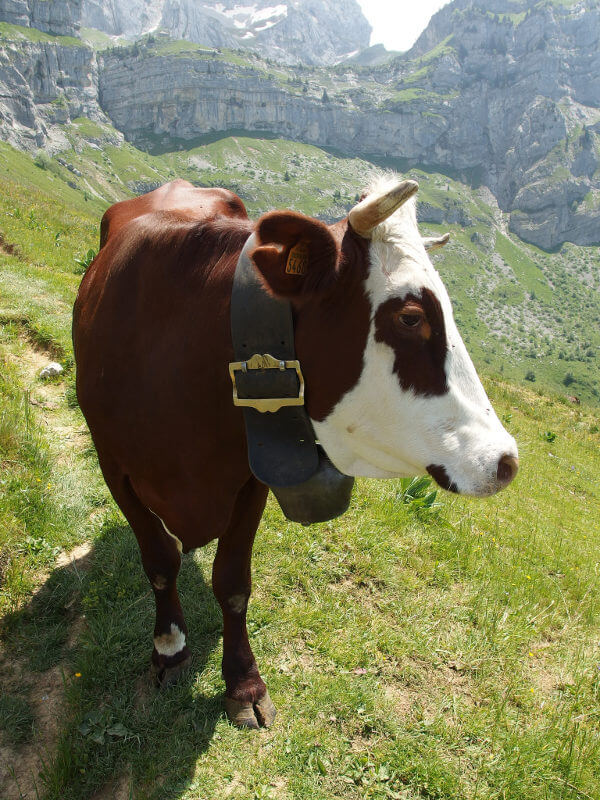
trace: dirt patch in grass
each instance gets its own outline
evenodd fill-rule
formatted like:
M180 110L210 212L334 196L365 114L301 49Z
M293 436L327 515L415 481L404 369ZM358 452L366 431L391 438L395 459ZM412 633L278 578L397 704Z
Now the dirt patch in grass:
M90 542L86 542L77 546L70 551L59 555L56 562L56 568L60 568L68 566L72 567L76 571L87 570L90 565L91 551L92 547Z
M26 677L26 671L21 663L12 663L12 676L6 681L3 677L3 688L11 687L21 688L25 679L30 685L28 696L30 707L35 719L34 728L35 741L16 748L6 741L0 749L0 784L4 800L29 800L37 797L40 791L40 774L56 745L62 719L61 713L64 685L63 668L58 665L43 673Z
M64 358L65 351L62 345L53 339L51 335L36 328L29 317L25 315L9 312L7 313L0 313L0 325L11 325L17 327L21 335L22 340L36 351L46 355L47 360L56 360ZM44 296L37 298L40 302L43 302Z
M24 661L8 657L0 649L0 679L3 692L21 694L25 690L30 708L34 718L33 738L19 747L8 741L5 733L0 733L0 797L4 800L36 800L41 795L42 777L45 766L52 758L63 722L63 712L65 677L68 669L65 663L61 663L42 673L32 672ZM90 561L91 545L86 543L75 548L68 553L63 553L56 562L55 568L69 568L79 571L88 569ZM85 623L82 617L78 616L73 619L67 641L70 646L74 645L80 635ZM114 794L108 796L126 800L128 794ZM42 590L45 583L41 583L38 592Z
M0 231L0 251L5 253L9 255L18 256L20 255L20 251L19 247L15 244L7 241L2 233Z
M39 379L40 372L55 358L53 351L42 348L31 342L25 331L20 337L20 346L17 352L7 352L7 358L19 367L24 385L29 389L29 402L36 410L43 422L54 450L58 465L65 462L72 454L83 451L89 444L89 434L86 426L72 409L69 409L65 401L66 389L64 380L51 379L44 381Z
M440 713L445 712L456 703L463 707L471 708L478 704L473 681L470 675L458 665L453 664L443 664L434 669L430 668L420 668L418 676L408 682L391 681L386 675L386 682L383 686L383 694L393 714L414 723L419 718L431 719Z
M528 654L527 665L527 675L537 696L550 698L575 685L576 679L571 669L567 669L564 665L556 662L556 642L546 639L532 644Z
M25 385L30 386L35 384L41 371L54 359L55 355L51 348L46 348L31 340L26 326L21 325L18 338L22 345L16 353L8 353L9 358L17 365L23 377ZM61 400L61 384L49 381L34 388L40 389L42 394L46 394L56 401Z
M33 721L31 733L18 743L10 740L8 731L0 731L0 799L5 800L34 800L42 795L44 770L52 760L64 722L64 699L65 677L70 671L67 663L63 661L42 672L33 671L25 658L13 653L9 656L0 651L0 685L7 696L21 697L28 707ZM87 435L76 413L65 404L65 383L61 380L39 381L39 373L54 358L54 354L31 341L26 326L19 325L19 336L5 347L6 357L18 367L23 387L27 388L29 402L42 425L57 462L70 459L87 445ZM84 543L60 555L52 567L52 571L63 569L83 572L90 566L91 544ZM64 609L70 623L66 644L69 649L77 643L86 621L71 608L75 600ZM31 600L43 590L52 573L45 569L34 577L36 588Z

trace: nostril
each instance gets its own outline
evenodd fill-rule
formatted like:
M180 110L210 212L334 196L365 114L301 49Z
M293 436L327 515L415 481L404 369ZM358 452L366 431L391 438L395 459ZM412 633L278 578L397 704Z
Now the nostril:
M516 475L519 465L518 458L505 454L499 460L497 471L497 480L504 485L506 485L512 481Z

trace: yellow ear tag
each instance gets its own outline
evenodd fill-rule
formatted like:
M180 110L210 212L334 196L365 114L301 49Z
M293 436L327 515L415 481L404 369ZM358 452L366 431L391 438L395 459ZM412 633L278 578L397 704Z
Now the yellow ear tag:
M285 271L287 274L298 275L302 275L306 274L309 260L309 249L308 242L302 240L291 249L288 257Z

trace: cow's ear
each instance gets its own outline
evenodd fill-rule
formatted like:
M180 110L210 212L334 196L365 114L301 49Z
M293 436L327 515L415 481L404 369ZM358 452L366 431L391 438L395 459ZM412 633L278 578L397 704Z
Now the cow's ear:
M339 256L337 245L327 226L315 219L290 211L275 211L262 216L257 223L256 234L258 246L250 254L265 283L266 288L274 295L292 300L298 300L326 294L332 289L337 277L336 268Z

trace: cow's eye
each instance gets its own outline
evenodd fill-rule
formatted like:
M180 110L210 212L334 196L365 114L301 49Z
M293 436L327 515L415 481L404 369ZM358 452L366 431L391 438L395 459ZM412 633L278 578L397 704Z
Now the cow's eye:
M406 308L394 314L396 323L403 328L414 329L418 328L423 321L424 316L422 310L418 308Z
M420 323L422 319L421 315L415 314L399 314L399 320L403 326L411 328L417 327Z

